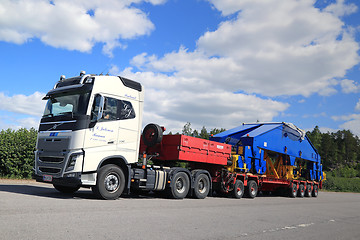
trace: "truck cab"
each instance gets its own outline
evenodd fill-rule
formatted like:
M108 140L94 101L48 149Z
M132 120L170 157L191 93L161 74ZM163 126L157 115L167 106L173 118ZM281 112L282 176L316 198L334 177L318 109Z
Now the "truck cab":
M118 198L123 190L129 190L130 184L130 165L138 161L138 156L142 122L142 118L144 95L144 89L140 83L118 76L109 76L85 74L81 71L80 76L69 78L62 76L53 89L49 91L43 99L47 101L43 116L40 123L35 154L35 171L34 176L37 181L52 183L56 189L62 192L75 192L81 187L91 187L96 194L102 196L107 194L109 198Z

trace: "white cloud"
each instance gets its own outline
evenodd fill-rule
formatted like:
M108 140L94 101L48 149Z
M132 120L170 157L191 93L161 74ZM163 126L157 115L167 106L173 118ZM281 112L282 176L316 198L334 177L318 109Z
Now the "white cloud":
M336 132L340 129L336 129L325 127L320 127L319 129L321 133L329 133L327 132L334 133Z
M8 111L10 112L24 114L39 117L41 116L44 110L45 104L46 102L41 100L45 94L38 92L36 92L28 96L20 94L11 96L8 96L1 92L0 93L0 110Z
M340 84L343 93L355 93L359 91L360 89L360 87L358 83L352 80L346 79L345 79L341 81Z
M360 99L359 99L355 107L356 112L357 111L360 111Z
M348 116L345 116L346 119L348 119L346 122L340 125L341 128L348 129L352 131L352 133L353 133L360 137L360 114L352 114Z
M343 121L345 122L340 125L340 128L347 129L349 129L351 132L360 137L360 114L348 114L350 115L334 116L332 118L333 120L338 121Z
M351 29L347 28L333 11L321 11L313 6L314 0L301 1L289 0L285 1L269 0L234 1L230 0L212 0L212 4L226 15L239 11L234 19L222 22L217 30L205 33L198 41L198 50L202 51L207 55L230 59L235 63L236 69L232 69L233 74L238 76L232 87L238 90L270 96L287 95L299 95L308 96L314 93L327 96L336 92L333 78L342 77L346 74L346 70L351 68L359 62L359 57L357 53L359 45L355 40ZM356 10L352 5L340 4L336 8L350 8L353 10L344 10L348 15Z
M134 57L131 62L139 71L127 67L121 74L140 81L147 88L144 122L153 119L164 120L171 124L182 127L185 122L190 121L194 127L204 125L208 127L230 127L239 125L241 122L270 121L288 108L290 104L261 97L302 95L306 97L316 93L322 96L328 96L337 92L335 87L346 82L335 80L344 76L347 70L356 65L360 60L357 52L360 48L353 35L352 29L348 29L338 16L342 7L347 15L354 12L356 8L346 9L350 6L345 4L336 5L336 15L335 8L321 11L313 6L314 1L306 0L302 1L290 0L285 1L269 0L245 0L241 1L227 0L211 0L212 5L230 18L222 22L216 30L207 32L197 40L197 49L190 51L182 46L177 50L161 56L142 53Z
M0 111L0 130L3 129L8 129L8 128L16 130L22 128L26 128L28 129L34 127L32 128L38 129L39 124L40 120L40 116L38 117L26 117L22 114L13 113L5 111Z
M129 0L125 1L109 0L105 1L97 0L81 0L77 1L67 0L55 0L51 1L45 0L2 0L0 3L0 41L6 41L21 44L34 38L38 38L44 43L54 47L64 48L70 50L76 50L84 52L90 52L95 43L104 43L104 52L111 55L112 49L116 47L123 47L119 39L129 39L148 34L154 29L154 26L145 13L136 7L133 3L139 3L143 0ZM160 4L166 2L163 0L147 0L153 4Z
M324 11L328 12L340 17L342 16L349 15L357 11L358 9L356 5L352 3L350 4L345 4L345 0L337 0L336 2L331 4L324 9Z
M241 93L235 93L222 89L220 83L215 87L195 76L192 78L189 77L168 75L160 73L148 72L135 72L130 67L121 72L114 72L118 70L115 66L113 74L130 78L141 82L145 87L145 96L144 123L155 122L162 124L173 131L180 131L186 122L191 122L194 129L200 129L203 125L210 129L216 127L223 127L227 128L234 127L244 122L270 121L281 112L286 110L290 105L269 99Z

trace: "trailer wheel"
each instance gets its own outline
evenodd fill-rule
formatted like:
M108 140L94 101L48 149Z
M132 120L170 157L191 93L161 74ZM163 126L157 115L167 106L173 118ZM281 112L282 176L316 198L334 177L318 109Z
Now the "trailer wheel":
M63 186L61 185L53 184L54 188L58 191L62 193L64 193L69 194L74 193L79 190L80 186L76 187Z
M93 193L99 197L100 198L108 200L113 200L119 198L123 191L125 187L125 177L123 172L121 168L120 169L117 165L109 164L111 165L106 165L100 168L97 178L97 182L95 186L92 187Z
M308 184L306 188L305 195L307 197L311 197L312 193L311 186L311 184Z
M313 197L317 197L318 195L318 186L316 185L315 184L313 188L312 195Z
M251 198L255 198L257 195L258 191L258 187L257 183L253 180L249 180L251 181L248 181L247 192L247 196Z
M244 183L240 180L236 180L235 185L234 183L234 188L232 192L233 196L238 199L242 198L244 194Z
M163 132L160 126L156 124L148 124L144 129L143 131L143 135L142 135L144 143L148 146L151 147L162 141L163 133Z
M298 193L298 197L303 198L305 195L305 188L304 184L300 184L299 187Z
M173 198L178 199L182 199L187 196L189 189L189 179L186 173L182 172L177 172L174 176L170 184L170 193Z
M296 198L298 190L297 189L297 184L294 184L294 182L290 188L289 187L290 193L291 194L289 194L291 198Z
M194 194L197 199L202 199L206 198L209 192L210 188L210 182L208 177L204 174L200 174L195 178L194 185Z

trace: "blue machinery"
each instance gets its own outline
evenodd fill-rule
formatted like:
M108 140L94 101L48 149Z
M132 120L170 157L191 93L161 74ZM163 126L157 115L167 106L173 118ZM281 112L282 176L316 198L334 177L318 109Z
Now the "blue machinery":
M218 134L212 137L211 140L232 145L235 159L233 169L233 171L254 173L264 175L268 177L287 179L291 180L295 179L312 180L319 181L323 179L321 159L319 154L310 141L303 130L290 123L257 123L255 124L245 124Z

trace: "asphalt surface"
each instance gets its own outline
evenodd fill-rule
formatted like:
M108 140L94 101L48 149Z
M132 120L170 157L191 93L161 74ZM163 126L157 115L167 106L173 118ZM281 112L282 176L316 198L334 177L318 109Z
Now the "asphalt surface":
M254 199L236 199L216 197L209 197L203 200L192 199L174 200L156 196L127 196L118 200L108 201L95 199L89 189L83 189L72 195L65 195L57 192L51 185L29 182L0 181L0 239L120 239L220 239L285 239L289 240L300 239L324 239L328 240L337 239L360 239L360 194L320 192L318 198L293 199L284 197L270 196L260 196Z

